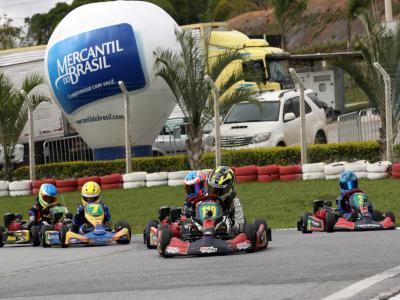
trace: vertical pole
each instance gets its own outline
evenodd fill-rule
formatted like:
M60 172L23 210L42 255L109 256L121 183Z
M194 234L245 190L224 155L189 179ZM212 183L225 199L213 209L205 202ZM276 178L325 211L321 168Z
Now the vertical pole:
M214 108L215 130L215 164L216 168L221 165L221 149L220 128L220 123L219 100L219 93L220 93L219 89L209 75L205 75L205 80L207 80L211 86L213 92L214 100Z
M390 22L393 21L392 4L391 0L384 0L385 2L385 18L386 22Z
M384 80L385 88L385 107L386 129L386 160L391 161L393 160L393 150L392 139L393 135L392 122L392 107L391 86L391 82L390 77L388 74L377 61L376 63L375 61L374 66L382 76Z
M307 150L306 129L305 110L304 89L304 84L302 80L295 70L292 68L290 68L290 72L295 83L299 86L300 90L300 109L301 131L301 163L302 165L307 163Z
M24 97L24 101L28 107L28 114L29 134L29 162L30 176L30 180L32 181L36 179L35 170L35 153L33 136L34 136L33 114L33 106L28 96L24 90L20 90L20 94Z
M131 150L131 137L129 124L130 124L129 120L130 116L129 109L129 96L125 85L123 81L118 81L118 84L121 90L124 95L124 101L125 123L125 151L126 169L126 173L128 173L132 172Z

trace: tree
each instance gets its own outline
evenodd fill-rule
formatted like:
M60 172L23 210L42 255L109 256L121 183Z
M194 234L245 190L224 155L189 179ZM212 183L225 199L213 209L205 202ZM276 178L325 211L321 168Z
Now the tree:
M176 33L177 39L181 47L181 51L178 54L168 49L157 48L154 54L158 70L156 75L162 78L167 84L171 90L175 100L184 113L188 121L187 133L188 137L187 143L188 159L192 169L199 169L199 161L204 151L203 146L203 128L211 121L213 114L213 103L210 86L204 79L206 73L215 81L227 65L241 58L237 51L227 51L218 56L211 64L208 60L208 42L204 42L205 46L201 47L195 37L193 37L190 31L182 31ZM232 104L242 101L253 101L252 92L248 90L235 90L229 89L232 85L243 78L242 74L236 72L220 84L221 95L223 95L223 105L221 111L224 114Z
M250 11L257 10L261 9L260 8L259 6L251 1L247 0L220 0L216 6L214 10L214 16L215 20L226 20L237 15Z
M21 33L21 28L17 27L11 26L12 19L8 18L7 15L2 15L4 16L0 16L0 28L0 50L4 49L15 48Z
M356 38L353 47L354 51L360 51L363 56L363 60L360 64L352 59L342 58L334 61L334 64L340 67L347 72L367 96L370 102L376 109L379 114L383 127L386 121L385 110L385 96L383 79L380 74L375 68L373 64L377 62L391 75L392 81L393 119L393 136L388 138L394 139L397 133L397 125L400 119L400 27L395 28L395 30L391 30L382 26L379 19L374 14L364 9L358 16L364 27L365 35ZM381 129L381 141L384 141L386 137L385 131Z
M11 179L11 159L16 144L28 119L28 108L18 90L7 76L0 72L0 143L3 147L4 155L4 175L6 179ZM34 90L37 86L44 83L44 79L39 74L34 74L25 78L21 88L27 93L34 107L36 107L40 102L49 100L47 97L39 93Z
M286 35L289 29L290 25L292 25L295 21L301 17L302 12L306 9L307 5L307 0L270 0L274 8L274 14L281 33L281 48L286 50L287 46Z

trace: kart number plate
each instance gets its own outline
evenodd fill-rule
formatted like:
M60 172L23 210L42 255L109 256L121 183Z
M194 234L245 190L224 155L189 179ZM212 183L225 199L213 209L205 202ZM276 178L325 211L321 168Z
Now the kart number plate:
M8 236L7 241L16 241L16 236Z

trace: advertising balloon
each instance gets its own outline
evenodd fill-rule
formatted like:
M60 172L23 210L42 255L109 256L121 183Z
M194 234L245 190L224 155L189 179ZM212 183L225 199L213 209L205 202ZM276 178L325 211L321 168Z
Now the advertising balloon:
M68 14L55 29L48 43L45 56L45 68L50 87L56 101L65 114L68 120L94 152L95 159L111 159L124 156L124 98L117 81L124 81L130 96L130 126L134 155L151 155L151 146L159 133L175 104L171 93L166 83L159 77L155 76L153 51L159 47L179 52L180 48L174 33L178 28L177 24L167 13L157 6L143 1L114 1L89 4L77 8Z

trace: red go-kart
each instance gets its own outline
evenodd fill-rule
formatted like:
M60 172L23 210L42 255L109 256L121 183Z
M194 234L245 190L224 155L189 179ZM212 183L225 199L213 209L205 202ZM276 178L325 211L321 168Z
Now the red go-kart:
M395 215L390 211L384 214L377 210L373 210L371 205L367 197L364 193L355 193L350 198L350 204L352 211L350 218L344 218L337 209L333 208L331 201L315 200L313 203L313 214L307 213L301 217L297 224L297 229L303 233L311 233L314 231L324 231L328 232L341 231L357 231L380 230L386 230L395 229Z

